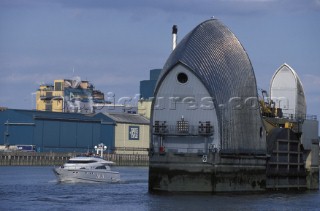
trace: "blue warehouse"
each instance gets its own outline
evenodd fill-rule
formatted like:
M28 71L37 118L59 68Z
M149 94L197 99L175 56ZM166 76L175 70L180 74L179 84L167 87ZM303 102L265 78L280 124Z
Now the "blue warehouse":
M116 121L107 116L100 113L93 115L87 115L72 113L65 113L47 112L27 110L8 109L0 110L0 134L5 134L0 137L0 142L4 144L17 145L36 145L38 151L61 151L70 152L91 149L96 145L102 142L108 146L110 150L114 149L115 141L115 129Z

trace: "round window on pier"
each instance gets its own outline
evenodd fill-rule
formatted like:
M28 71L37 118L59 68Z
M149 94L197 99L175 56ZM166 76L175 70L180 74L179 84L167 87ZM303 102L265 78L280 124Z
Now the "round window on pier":
M177 76L177 80L181 83L183 84L187 82L188 80L188 76L184 73L179 73Z

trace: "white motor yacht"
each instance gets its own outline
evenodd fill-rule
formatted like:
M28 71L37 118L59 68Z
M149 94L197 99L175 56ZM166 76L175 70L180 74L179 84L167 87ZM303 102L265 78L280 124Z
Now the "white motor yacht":
M120 182L120 176L119 172L112 171L110 166L115 163L111 161L107 161L102 158L104 156L101 149L101 156L91 156L89 155L77 156L69 159L67 163L59 167L55 167L53 170L57 177L59 181L83 182L89 181L96 182Z

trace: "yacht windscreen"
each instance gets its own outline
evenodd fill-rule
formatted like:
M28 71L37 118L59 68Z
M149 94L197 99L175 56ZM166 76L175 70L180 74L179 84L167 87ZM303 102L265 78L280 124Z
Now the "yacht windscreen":
M66 163L79 164L85 164L98 162L94 160L70 160Z
M106 169L106 167L104 166L100 166L96 167L96 169Z

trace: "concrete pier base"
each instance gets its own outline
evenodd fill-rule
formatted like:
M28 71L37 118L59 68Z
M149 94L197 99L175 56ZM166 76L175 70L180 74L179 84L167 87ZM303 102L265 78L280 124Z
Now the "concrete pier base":
M167 155L163 157L157 156L156 161L150 161L149 172L149 191L152 192L162 191L171 192L204 192L208 193L221 192L254 191L264 191L266 187L266 169L265 160L246 156L246 157L221 158L218 154L208 156L208 162L202 162L201 157L194 155L187 155L176 157L172 155ZM169 159L173 162L164 162Z
M311 190L318 190L319 188L319 167L317 166L313 167L311 167L311 168L307 170L307 174L306 178L307 184L307 188Z

